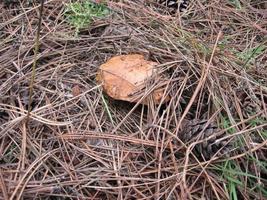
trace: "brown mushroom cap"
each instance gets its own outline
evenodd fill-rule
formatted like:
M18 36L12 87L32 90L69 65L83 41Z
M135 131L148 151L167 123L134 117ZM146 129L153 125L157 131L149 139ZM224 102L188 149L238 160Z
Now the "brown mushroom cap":
M153 75L153 74L157 72L156 67L157 63L155 62L145 60L143 55L135 54L125 55L117 56L113 57L99 67L98 73L96 79L103 84L103 90L111 97L118 100L122 100L132 102L136 102L141 100L136 98L135 94L137 94L141 89L146 87L146 83ZM159 103L163 95L163 89L153 91L153 98L155 103Z

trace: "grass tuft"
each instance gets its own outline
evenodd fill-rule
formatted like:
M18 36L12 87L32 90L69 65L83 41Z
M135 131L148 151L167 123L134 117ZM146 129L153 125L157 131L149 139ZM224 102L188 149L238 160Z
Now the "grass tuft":
M107 16L110 12L110 10L103 4L98 4L88 1L81 1L83 2L78 2L70 3L66 4L66 6L64 14L68 23L76 28L76 33L79 33L80 29L84 28L89 26L94 18L99 18Z
M246 65L250 65L254 63L256 58L264 53L266 53L266 47L267 49L266 45L262 45L264 44L260 45L256 46L258 47L250 48L241 52L237 53L237 57L244 62L244 67L246 67Z

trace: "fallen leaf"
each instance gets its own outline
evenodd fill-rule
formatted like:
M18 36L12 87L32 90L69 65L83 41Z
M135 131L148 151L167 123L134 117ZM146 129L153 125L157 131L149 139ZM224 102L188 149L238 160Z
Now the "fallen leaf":
M72 95L75 97L81 94L81 90L79 86L77 85L75 85L72 89Z
M118 100L122 100L132 102L138 102L140 99L137 98L137 94L145 88L146 88L147 83L157 71L156 67L157 63L152 61L145 60L143 55L135 54L125 55L117 56L113 57L99 67L96 79L98 82L102 83L104 91L111 97ZM152 98L156 104L160 103L163 96L163 89L157 89L152 92ZM146 104L148 100L144 100L142 103Z

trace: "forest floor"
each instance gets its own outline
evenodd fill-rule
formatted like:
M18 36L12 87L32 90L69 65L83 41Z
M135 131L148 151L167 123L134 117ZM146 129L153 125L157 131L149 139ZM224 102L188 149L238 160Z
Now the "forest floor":
M31 102L29 91L35 57L36 37L40 4L35 1L3 0L0 4L0 199L170 199L267 199L267 27L266 2L251 0L204 0L190 1L186 10L169 13L166 7L151 1L136 0L110 1L104 4L54 0L45 1L42 17L39 48ZM131 103L110 98L103 90L102 85L95 80L99 66L115 55L141 54L147 59L158 63L156 77L139 97L149 99L146 105L139 103ZM164 95L169 97L168 102L155 103L150 92L159 87L164 88ZM29 103L32 109L28 121L27 116Z

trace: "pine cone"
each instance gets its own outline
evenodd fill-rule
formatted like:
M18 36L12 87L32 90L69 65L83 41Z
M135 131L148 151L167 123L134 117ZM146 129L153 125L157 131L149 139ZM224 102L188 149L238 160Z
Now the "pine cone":
M1 125L7 122L9 117L8 113L4 111L3 112L0 108L0 128L1 126Z
M1 105L0 108L0 131L1 129L1 125L5 123L9 120L9 114L5 111L3 107L1 109ZM5 97L2 97L2 99L0 99L0 104L5 104L6 102Z
M257 114L261 109L259 104L255 102L253 102L251 98L248 95L243 101L242 109L242 113L244 118L248 118L253 115Z
M184 123L182 130L179 134L180 138L183 142L187 144L201 140L205 139L214 134L219 132L220 130L215 123L211 123L207 124L209 122L206 120L192 120ZM222 134L216 136L208 140L205 140L201 143L195 144L197 145L193 148L193 152L197 157L202 158L209 159L214 155L219 156L223 156L227 157L229 152L233 149L232 147L232 143L227 143L230 141L218 141L219 139L224 137L226 133L222 133Z
M188 0L181 0L183 1L175 0L158 0L158 3L161 4L166 7L170 10L170 13L174 14L179 9L180 12L182 12L186 10L188 6Z
M156 0L147 1L150 2L147 5L154 8L155 10L156 11L160 13L165 15L168 14L168 15L170 14L172 15L178 12L183 12L187 9L189 4L189 0Z
M249 117L254 115L260 112L264 109L264 103L267 108L267 94L260 95L262 94L258 92L256 92L256 93L249 96L245 94L244 93L241 97L241 103L242 113L244 118L249 118ZM265 115L264 113L260 116L264 117ZM263 100L262 98L263 95Z

